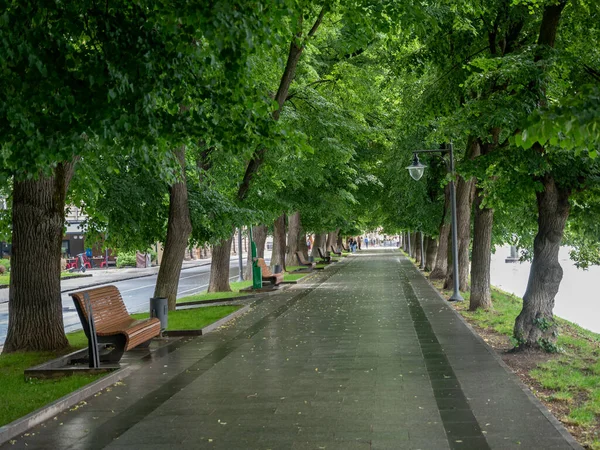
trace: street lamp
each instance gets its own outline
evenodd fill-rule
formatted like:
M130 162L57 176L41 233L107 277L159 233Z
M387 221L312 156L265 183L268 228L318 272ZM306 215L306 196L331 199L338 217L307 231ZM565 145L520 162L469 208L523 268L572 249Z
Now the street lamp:
M420 163L417 153L449 153L449 159L448 170L451 175L450 186L451 210L452 240L453 273L453 282L454 292L448 301L462 301L464 300L459 291L458 249L457 234L456 201L456 192L454 180L455 173L454 166L454 161L453 146L451 142L448 149L432 150L417 150L413 151L413 163L407 167L410 175L414 180L418 181L422 176L426 166Z

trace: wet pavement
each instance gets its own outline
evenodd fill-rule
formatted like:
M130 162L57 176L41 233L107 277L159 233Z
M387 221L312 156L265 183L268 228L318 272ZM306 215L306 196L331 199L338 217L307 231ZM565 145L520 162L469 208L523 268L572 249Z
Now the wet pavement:
M396 251L377 251L354 255L279 294L262 299L246 314L212 334L175 343L116 386L87 400L79 409L62 413L2 448L37 449L161 449L168 446L193 449L565 449L579 448L518 384L489 349L441 299L413 265Z

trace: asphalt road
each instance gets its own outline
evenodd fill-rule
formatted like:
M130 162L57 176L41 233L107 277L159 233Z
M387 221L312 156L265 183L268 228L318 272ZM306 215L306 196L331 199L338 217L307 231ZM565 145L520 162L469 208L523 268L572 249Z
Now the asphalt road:
M145 277L107 283L118 286L128 311L132 313L145 312L149 310L149 299L153 296L157 275L145 276ZM203 266L186 269L181 271L178 293L178 298L206 290L209 281L210 265ZM66 332L76 331L82 328L72 301L67 292L63 292L62 296L63 306L63 319ZM8 303L2 303L0 307L0 348L5 341L8 327ZM237 260L232 259L230 270L230 279L235 282L238 277Z

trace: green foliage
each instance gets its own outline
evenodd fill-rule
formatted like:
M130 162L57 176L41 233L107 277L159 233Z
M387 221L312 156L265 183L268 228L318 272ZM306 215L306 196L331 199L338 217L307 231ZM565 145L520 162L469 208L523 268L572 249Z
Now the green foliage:
M134 251L130 252L119 252L117 256L117 260L116 265L118 268L136 266L136 253L137 252Z
M11 265L10 259L0 259L0 266L2 266L5 268L6 272L10 271Z

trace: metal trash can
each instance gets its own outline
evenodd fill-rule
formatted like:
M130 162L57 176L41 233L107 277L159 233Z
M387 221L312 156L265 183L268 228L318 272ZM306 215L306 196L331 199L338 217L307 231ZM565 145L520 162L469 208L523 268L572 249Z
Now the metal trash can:
M163 331L167 328L168 324L168 298L150 298L150 316L155 317L159 319L161 323L161 331Z
M275 265L274 266L273 273L277 274L282 272L282 265L278 264L277 264Z

